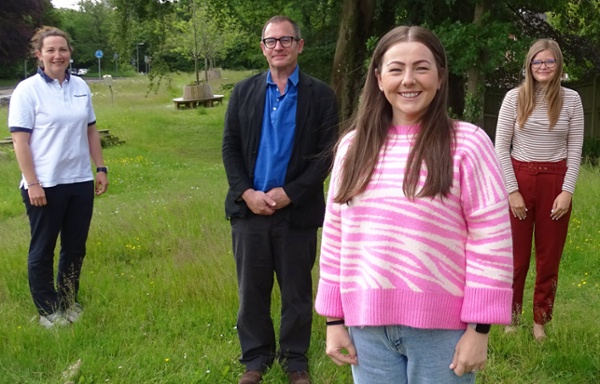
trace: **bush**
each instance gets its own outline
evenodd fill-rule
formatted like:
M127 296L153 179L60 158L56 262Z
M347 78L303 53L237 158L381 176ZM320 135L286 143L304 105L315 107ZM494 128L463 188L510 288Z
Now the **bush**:
M589 163L594 166L599 164L600 160L600 138L585 138L584 141L582 151L582 156L583 162Z

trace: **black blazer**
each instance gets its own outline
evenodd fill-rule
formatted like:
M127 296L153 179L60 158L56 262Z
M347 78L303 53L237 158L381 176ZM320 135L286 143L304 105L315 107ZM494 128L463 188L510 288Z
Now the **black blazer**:
M330 170L333 154L333 148L337 139L339 119L335 94L329 86L317 79L299 72L298 95L295 136L290 160L283 189L291 200L290 208L290 227L299 229L316 228L321 226L324 218L325 206L323 191L323 184ZM259 148L266 91L266 72L237 83L230 98L225 118L222 154L229 187L225 202L226 218L243 218L254 214L240 197L246 190L253 188L254 170Z

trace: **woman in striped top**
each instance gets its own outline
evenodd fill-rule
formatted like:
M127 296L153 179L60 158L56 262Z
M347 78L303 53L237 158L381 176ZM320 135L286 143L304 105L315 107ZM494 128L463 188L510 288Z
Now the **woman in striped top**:
M316 311L327 318L327 354L338 364L351 363L355 383L474 383L476 371L485 367L490 324L509 324L511 319L512 250L507 195L492 143L483 130L464 122L453 121L447 114L448 84L448 67L443 46L433 33L423 28L402 26L392 30L381 39L373 54L357 113L351 123L351 131L340 140L331 177L320 257L320 277L316 302Z
M495 142L497 155L501 163L509 196L514 253L513 312L513 325L506 328L507 332L514 331L522 313L524 286L531 259L532 236L535 240L536 276L533 309L534 322L533 335L538 340L545 339L544 325L551 320L557 284L559 265L566 238L571 210L571 202L580 166L584 127L583 110L579 95L573 90L561 86L563 58L559 45L554 40L542 39L535 42L530 48L524 63L525 79L519 87L511 90L505 96L499 114Z

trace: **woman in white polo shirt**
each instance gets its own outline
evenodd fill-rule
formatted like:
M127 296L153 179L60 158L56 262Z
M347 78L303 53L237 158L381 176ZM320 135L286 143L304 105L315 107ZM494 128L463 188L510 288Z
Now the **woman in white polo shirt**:
M77 321L83 310L77 299L81 269L86 250L86 243L92 215L94 196L103 194L108 188L107 169L104 164L99 136L89 88L83 80L68 73L72 49L67 35L61 30L51 27L41 27L32 38L32 49L41 64L37 74L21 82L11 96L8 121L16 156L22 175L20 187L30 224L31 236L28 258L28 275L31 294L40 316L40 324L48 328ZM54 249L60 234L60 257L55 281L53 266ZM97 168L95 186L90 157Z

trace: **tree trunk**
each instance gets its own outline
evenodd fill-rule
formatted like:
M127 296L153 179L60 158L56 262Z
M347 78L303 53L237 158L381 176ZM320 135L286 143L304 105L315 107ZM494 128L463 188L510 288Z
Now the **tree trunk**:
M344 0L338 37L332 71L332 86L339 101L340 118L342 122L346 121L352 114L356 106L363 83L363 68L366 57L366 42L369 37L375 9L376 0Z
M481 70L478 63L486 62L486 52L482 49L479 53L479 60L468 70L467 89L465 97L465 107L463 117L467 120L483 128L484 120L485 86L485 74ZM482 24L485 13L490 10L491 4L490 0L479 0L475 5L473 24L483 28Z

